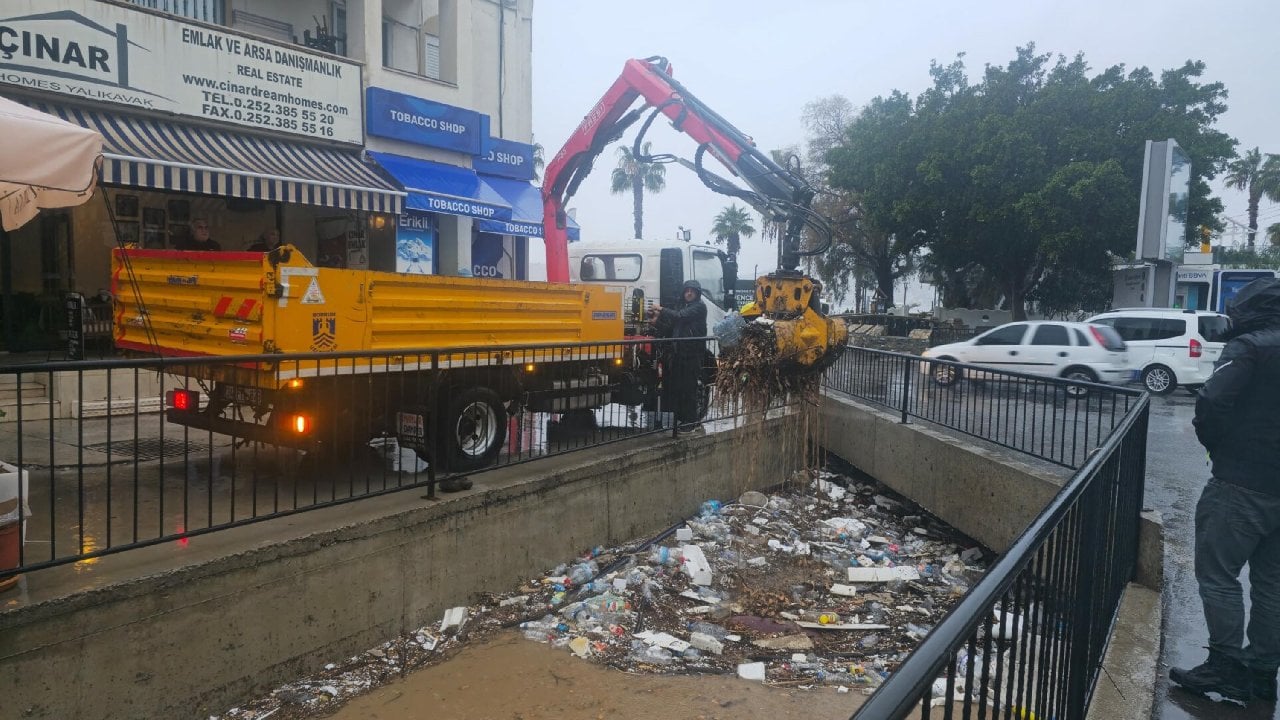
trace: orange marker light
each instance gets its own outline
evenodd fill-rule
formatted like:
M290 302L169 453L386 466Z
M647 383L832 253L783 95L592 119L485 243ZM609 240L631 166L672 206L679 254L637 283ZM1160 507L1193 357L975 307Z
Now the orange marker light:
M305 434L310 430L311 422L309 416L298 414L292 417L292 429L298 434Z

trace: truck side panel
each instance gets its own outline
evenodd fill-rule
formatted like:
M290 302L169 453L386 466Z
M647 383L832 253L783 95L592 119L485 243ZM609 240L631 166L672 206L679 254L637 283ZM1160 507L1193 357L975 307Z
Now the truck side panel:
M266 255L259 253L115 249L113 253L112 290L115 299L114 338L118 347L175 356L198 356L260 353L272 330L263 285Z

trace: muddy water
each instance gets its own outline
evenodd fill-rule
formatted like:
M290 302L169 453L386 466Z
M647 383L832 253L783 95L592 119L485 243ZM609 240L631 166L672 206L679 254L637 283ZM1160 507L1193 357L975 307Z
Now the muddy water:
M727 676L634 675L578 659L567 651L528 641L516 632L508 632L466 649L449 661L419 671L348 703L331 717L343 720L670 720L685 718L716 720L768 718L803 718L807 720L847 720L865 698L857 691L838 693L832 688L773 688Z

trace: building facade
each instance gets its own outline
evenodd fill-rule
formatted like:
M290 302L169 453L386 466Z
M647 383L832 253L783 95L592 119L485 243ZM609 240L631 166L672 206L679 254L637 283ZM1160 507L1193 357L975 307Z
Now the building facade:
M532 0L0 0L0 95L97 130L105 137L100 192L82 208L45 212L33 222L3 239L4 312L13 312L15 335L47 334L60 320L61 297L71 291L93 296L111 288L110 253L119 241L170 251L193 248L206 226L222 251L256 251L279 240L296 246L316 265L390 271L513 277L523 276L525 237L541 234L541 208L534 185L531 108ZM23 338L6 337L5 347L20 345Z

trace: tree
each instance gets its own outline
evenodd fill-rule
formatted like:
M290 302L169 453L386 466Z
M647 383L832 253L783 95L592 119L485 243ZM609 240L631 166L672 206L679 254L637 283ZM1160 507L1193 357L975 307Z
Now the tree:
M714 219L712 233L717 243L727 244L728 254L735 257L740 250L740 237L752 237L756 231L755 227L751 224L751 217L746 208L740 207L735 203L723 209Z
M545 151L543 146L539 143L533 143L533 154L534 182L540 182L541 178L541 173L545 166Z
M1280 200L1280 156L1268 153L1265 157L1256 146L1227 164L1227 173L1224 179L1226 187L1243 190L1248 196L1248 248L1254 249L1258 225L1259 206L1261 198L1265 195L1274 200Z
M1106 304L1112 259L1129 253L1136 235L1145 140L1175 138L1192 160L1187 226L1220 228L1221 201L1210 196L1208 181L1221 172L1234 152L1235 140L1212 127L1225 108L1226 89L1219 83L1200 83L1204 63L1190 62L1156 76L1145 68L1111 67L1094 76L1082 56L1054 58L1027 45L1004 66L987 66L979 82L970 83L961 57L949 65L931 64L932 86L914 98L898 91L874 99L857 114L841 141L827 153L831 184L858 197L865 221L911 250L913 237L928 251L927 268L947 301L995 299L1021 321L1032 301L1053 313L1097 309Z
M661 164L648 162L642 158L650 155L651 143L645 142L641 150L643 156L639 158L634 156L630 147L622 146L618 148L618 165L613 171L611 177L611 193L616 194L632 193L635 237L639 239L643 237L643 195L645 191L657 193L665 189L665 167Z
M1268 226L1267 231L1267 238L1271 245L1275 247L1280 247L1280 222L1274 223Z
M828 158L831 151L842 143L857 117L851 102L842 96L832 95L807 103L802 113L802 121L806 129L804 176L817 192L813 205L815 212L829 219L832 232L830 251L812 258L812 267L832 298L847 296L853 284L855 292L863 282L869 282L886 297L893 297L895 281L914 270L914 254L921 241L920 228L887 223L885 217L869 215L862 194L833 186ZM827 239L815 237L811 229L806 236L806 247L814 248Z

